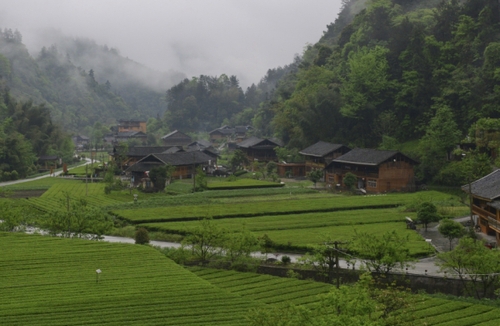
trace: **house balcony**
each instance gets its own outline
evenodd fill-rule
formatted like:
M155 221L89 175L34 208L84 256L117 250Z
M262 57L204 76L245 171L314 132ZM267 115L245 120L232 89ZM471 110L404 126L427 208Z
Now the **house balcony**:
M333 173L335 174L339 174L344 175L349 172L355 175L359 178L372 178L377 179L379 178L379 174L377 173L373 173L361 171L351 170L337 170L337 168Z

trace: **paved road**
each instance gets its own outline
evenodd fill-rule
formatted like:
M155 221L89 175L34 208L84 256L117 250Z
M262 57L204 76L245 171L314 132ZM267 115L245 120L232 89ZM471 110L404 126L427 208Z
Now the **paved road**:
M16 184L24 183L49 177L53 177L58 176L63 173L62 169L58 171L57 171L52 174L48 174L32 178L24 179L17 180L4 182L0 182L0 187L5 186ZM87 158L85 163L82 164L75 167L68 168L68 170L74 169L74 168L87 165L91 163L91 160Z

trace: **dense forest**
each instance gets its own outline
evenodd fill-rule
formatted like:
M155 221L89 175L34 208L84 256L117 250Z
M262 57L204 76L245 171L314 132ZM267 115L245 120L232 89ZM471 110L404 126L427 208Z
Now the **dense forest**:
M469 135L469 129L474 135L474 124L481 118L500 118L500 4L495 0L436 1L432 0L346 0L337 19L329 25L320 40L306 49L277 81L275 89L269 92L260 88L272 71L259 84L248 89L240 101L232 102L231 120L237 123L249 122L264 135L281 138L289 148L303 148L319 140L341 143L354 147L367 147L387 149L403 149L421 162L418 177L424 181L437 181L450 184L463 182L464 177L450 176L447 169L453 149ZM164 119L174 129L178 121L183 121L185 127L193 126L187 104L201 102L196 92L197 79L181 83L192 86L189 92L177 93L178 85L168 91L169 112ZM203 123L213 126L221 122L219 115L210 113L204 117ZM257 101L248 101L254 94L261 94Z
M20 178L24 178L29 175L37 172L37 161L40 156L51 155L61 158L61 162L68 163L72 163L74 152L74 146L69 134L63 131L60 125L53 123L51 118L49 109L42 105L34 105L31 101L23 102L17 101L5 90L0 98L0 181L13 180Z
M31 55L22 41L22 33L5 28L0 34L0 82L3 87L7 87L15 98L26 101L31 100L36 104L44 104L50 111L55 122L61 123L69 131L80 132L86 127L95 123L114 124L118 118L135 118L146 119L163 114L166 109L165 97L164 93L166 88L183 78L181 74L172 72L168 74L159 73L121 56L118 50L98 45L93 40L66 38L62 36L54 37L52 44L42 48L38 53Z

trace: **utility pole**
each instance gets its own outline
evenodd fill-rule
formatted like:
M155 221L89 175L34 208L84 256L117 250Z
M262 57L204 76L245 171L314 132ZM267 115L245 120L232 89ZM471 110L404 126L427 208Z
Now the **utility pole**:
M326 242L325 245L326 246L325 255L327 259L329 268L328 273L328 281L331 283L333 280L333 268L335 265L336 273L336 287L339 288L340 286L340 276L339 255L339 251L340 253L339 246L341 244L345 244L345 242L334 241L332 242ZM333 247L331 246L333 243Z
M193 194L196 190L196 183L195 185L196 179L196 172L195 157L195 153L193 150L193 170L192 174L193 182Z
M86 191L86 196L88 196L88 164L86 164L85 167L86 167L85 171L86 179L85 177Z

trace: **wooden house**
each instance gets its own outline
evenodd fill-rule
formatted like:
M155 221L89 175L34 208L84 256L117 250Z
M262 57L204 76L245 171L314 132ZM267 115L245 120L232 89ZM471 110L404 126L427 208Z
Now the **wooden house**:
M169 165L176 167L172 177L176 179L183 179L192 177L196 168L202 166L205 171L209 172L209 170L213 168L213 163L211 157L202 152L178 152L168 154L164 153L158 154L150 154L125 170L126 173L131 175L131 181L133 185L137 185L141 183L141 179L148 177L148 172L156 167Z
M191 143L192 141L191 137L177 130L174 131L162 137L161 138L163 145L168 146L185 146Z
M186 151L189 152L196 151L200 151L212 157L213 161L216 163L218 158L220 157L219 153L212 145L209 141L203 140L198 140L191 143L186 146Z
M318 142L298 152L303 155L305 160L305 174L315 169L319 169L323 170L332 160L337 158L345 154L351 150L350 148L341 144L334 144L322 141L318 141Z
M225 125L221 127L213 130L209 133L210 142L214 143L215 142L220 141L224 141L230 138L234 133L234 128L232 128L226 125Z
M472 195L472 213L476 220L477 219L476 223L483 233L496 237L497 244L500 244L500 168L491 173L466 185L462 186L462 190Z
M120 132L139 131L145 134L147 133L147 128L146 121L142 120L125 120L121 119L119 120L118 121L118 130L117 130L120 134Z
M123 155L125 156L123 159L122 164L126 169L145 157L151 154L157 154L162 153L172 148L172 146L135 146L129 148L126 154ZM114 148L113 151L113 155L115 158L118 154Z
M147 136L144 132L140 131L127 131L125 132L118 132L115 136L114 143L122 142L127 141L133 139L139 140L144 145L147 141Z
M356 187L372 193L376 193L392 191L411 191L415 189L414 180L414 167L418 162L397 151L389 151L370 149L361 149L357 148L352 150L341 156L331 161L326 168L326 182L328 187L345 187L343 179L348 171L357 176L357 182Z
M251 137L237 144L237 148L245 153L247 157L250 162L256 161L263 162L277 161L278 159L276 153L274 149L277 147L281 147L283 146L282 142L276 139L263 139L255 137Z

